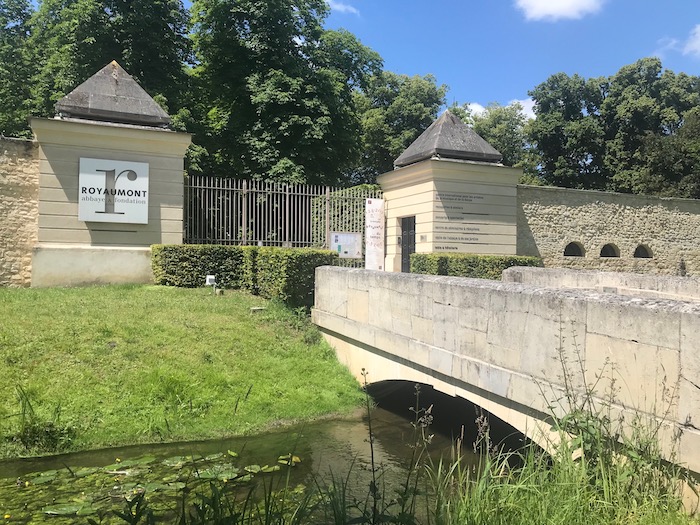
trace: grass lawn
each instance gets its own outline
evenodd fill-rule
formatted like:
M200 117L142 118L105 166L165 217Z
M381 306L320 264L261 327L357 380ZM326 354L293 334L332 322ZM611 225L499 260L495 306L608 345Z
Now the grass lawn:
M283 421L309 419L332 413L349 412L363 401L358 384L336 360L334 353L304 316L245 293L228 292L223 296L213 296L210 289L186 289L152 286L109 286L65 289L0 289L0 457L39 453L61 448L72 450L145 442L203 439L255 432ZM266 306L264 311L250 312L253 306Z

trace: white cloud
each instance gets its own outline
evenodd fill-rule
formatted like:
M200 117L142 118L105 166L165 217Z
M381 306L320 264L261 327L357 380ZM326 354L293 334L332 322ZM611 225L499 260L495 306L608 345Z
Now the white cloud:
M516 103L518 103L522 106L524 115L529 119L535 119L536 117L534 111L534 107L535 103L533 99L529 98L520 100L517 99L509 101L509 105Z
M700 58L700 25L698 23L692 31L687 41L686 41L682 51L684 55L692 55L696 57Z
M544 20L555 21L561 19L579 19L586 15L595 13L600 10L605 0L515 0L515 6L523 11L527 20Z
M486 110L484 106L480 104L475 102L471 102L471 103L466 104L469 110L472 115L481 115L485 114Z
M359 10L352 6L344 3L332 0L329 0L328 3L331 9L340 13L346 14L350 14L359 15L360 14Z
M658 46L656 50L651 55L659 58L664 59L668 52L675 52L679 51L679 45L680 43L678 39L667 37L665 37L657 41Z

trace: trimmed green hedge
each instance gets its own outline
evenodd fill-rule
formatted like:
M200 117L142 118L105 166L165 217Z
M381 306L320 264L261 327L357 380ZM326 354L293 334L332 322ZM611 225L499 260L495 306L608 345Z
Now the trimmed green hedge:
M278 298L293 306L313 306L315 267L326 265L333 265L338 258L337 253L328 250L310 249L276 248L267 247L257 249L257 282L258 294L266 298Z
M329 250L238 246L210 245L152 245L152 266L155 284L183 287L199 287L204 285L206 275L211 274L216 276L217 283L220 287L234 289L244 289L267 298L278 298L293 306L309 306L313 305L314 271L317 266L334 264L338 258L337 254Z
M410 256L410 268L412 273L468 277L500 280L504 269L514 266L542 266L542 261L539 257L505 255L501 256L469 254L439 254L433 253L427 254L415 253Z

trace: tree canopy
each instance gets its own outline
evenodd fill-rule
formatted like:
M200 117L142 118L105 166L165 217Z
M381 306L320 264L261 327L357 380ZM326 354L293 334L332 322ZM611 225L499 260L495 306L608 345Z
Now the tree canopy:
M115 58L172 115L174 128L194 133L187 160L187 171L226 177L254 178L274 181L343 184L374 182L376 176L392 169L394 159L433 122L444 105L448 86L438 85L433 75L409 76L383 70L382 58L346 30L329 30L323 27L330 8L325 0L194 0L188 11L181 0L38 0L0 0L0 135L29 136L28 116L53 116L55 102ZM608 77L586 79L576 74L556 73L530 91L537 118L528 122L520 105L489 104L484 114L471 115L466 106L452 108L503 155L504 164L524 168L525 180L567 187L694 197L700 197L700 78L664 69L659 58L644 58Z
M693 131L700 102L700 78L664 70L659 58L644 58L621 69L609 78L585 79L577 75L555 74L529 92L535 102L536 118L529 128L529 139L533 144L542 179L547 183L567 187L641 193L662 193L671 195L700 197L700 193L691 191L691 185L679 183L689 175L691 161L687 159L680 168L666 159L678 156L669 149L674 147L689 154L693 151Z

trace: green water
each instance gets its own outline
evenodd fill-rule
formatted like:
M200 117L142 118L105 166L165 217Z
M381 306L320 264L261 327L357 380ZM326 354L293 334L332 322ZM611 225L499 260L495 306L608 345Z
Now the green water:
M112 516L114 510L124 511L124 500L144 491L151 508L163 519L176 514L184 493L190 498L213 482L245 495L255 483L283 483L289 469L292 484L310 485L317 479L327 479L331 471L344 476L350 471L350 489L362 497L366 497L370 471L370 453L366 416L353 419L318 422L251 437L213 441L126 447L39 458L0 461L0 516L9 515L6 523L86 523L89 517L103 523L123 523ZM387 484L398 486L403 478L412 450L413 428L408 419L377 408L372 415L376 460ZM452 440L449 436L436 434L430 447L433 456L450 451ZM287 460L279 458L290 454L300 459L291 469Z

